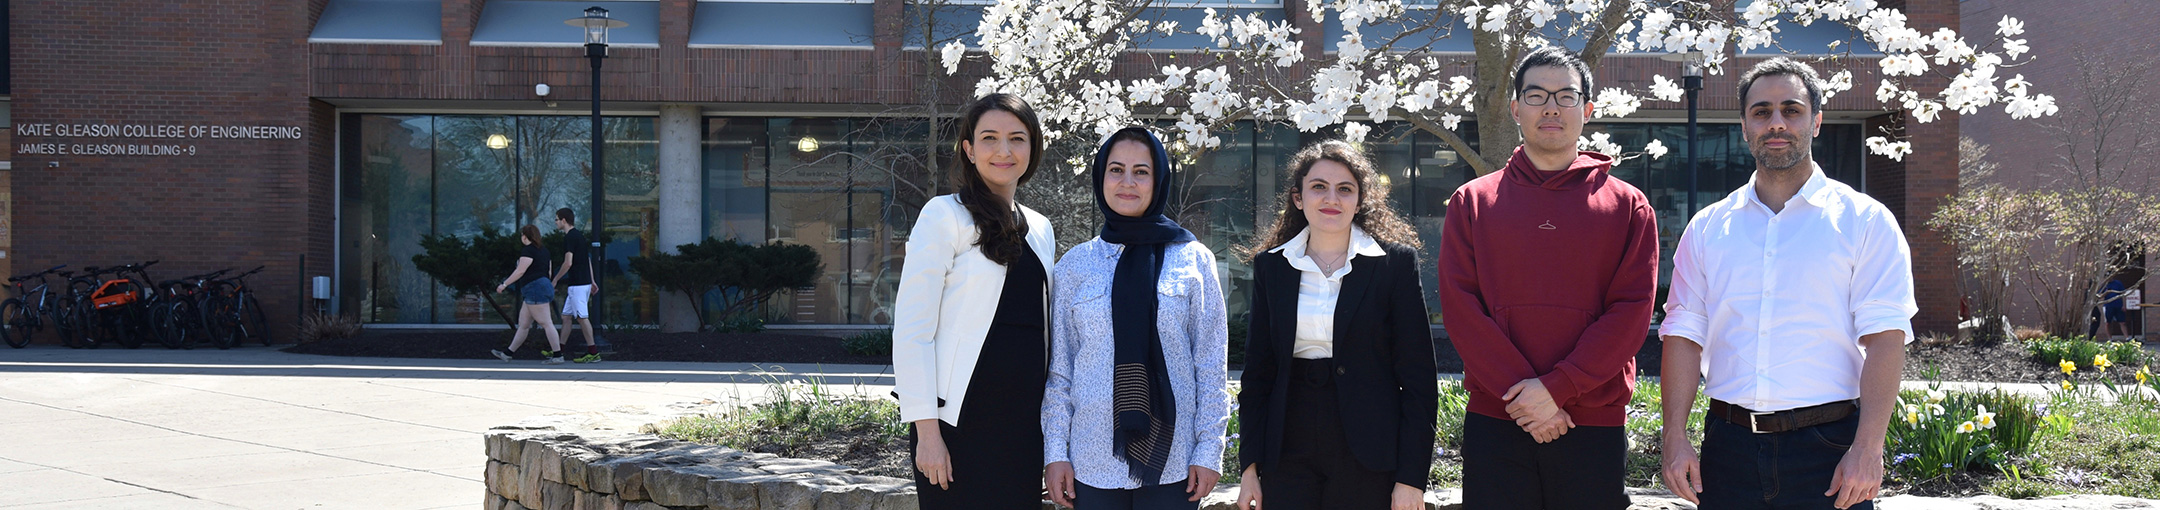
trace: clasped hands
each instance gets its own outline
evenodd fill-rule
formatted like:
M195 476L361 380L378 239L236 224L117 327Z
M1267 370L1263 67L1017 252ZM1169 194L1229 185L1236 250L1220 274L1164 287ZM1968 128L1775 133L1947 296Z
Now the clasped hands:
M1540 379L1530 378L1519 382L1512 386L1501 398L1508 402L1506 410L1517 425L1533 436L1537 443L1549 443L1559 438L1576 425L1569 416L1553 399Z

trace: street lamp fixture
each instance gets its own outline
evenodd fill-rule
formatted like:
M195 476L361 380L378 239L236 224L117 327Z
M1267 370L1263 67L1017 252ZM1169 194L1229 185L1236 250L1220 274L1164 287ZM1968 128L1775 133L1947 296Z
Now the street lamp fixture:
M1664 60L1682 63L1682 87L1685 92L1688 115L1687 137L1688 137L1686 157L1689 176L1689 182L1686 211L1682 218L1692 218L1697 209L1697 200L1699 181L1699 169L1697 157L1698 117L1698 96L1703 87L1703 77L1706 57L1704 53L1697 51L1670 54L1660 57Z
M602 253L600 240L604 230L604 184L603 131L600 96L602 62L608 56L609 30L628 26L627 22L609 17L609 11L596 5L583 10L584 16L565 20L566 25L582 28L590 66L591 113L590 170L590 246L586 258L594 267L596 276L601 276L598 256ZM592 312L604 311L602 296L596 293L590 297L590 308ZM593 323L600 323L600 317L595 312L591 318Z

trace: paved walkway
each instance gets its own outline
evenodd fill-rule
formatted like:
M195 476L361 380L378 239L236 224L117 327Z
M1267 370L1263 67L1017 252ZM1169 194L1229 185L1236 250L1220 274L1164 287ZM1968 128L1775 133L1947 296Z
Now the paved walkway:
M603 410L625 405L656 406L694 400L755 401L764 397L768 381L815 375L838 391L883 397L891 386L890 367L857 365L759 366L748 364L645 362L549 365L526 361L353 358L289 354L256 347L231 350L78 350L40 346L27 349L0 349L0 508L346 508L391 509L476 508L481 502L482 435L487 428L542 414ZM2043 393L2045 384L2008 384L2015 392Z
M231 350L77 350L40 346L25 350L0 349L0 508L259 508L472 509L482 504L483 431L534 415L702 400L761 399L771 375L750 364L631 362L553 365L524 361L351 358L288 354L257 347ZM884 366L775 367L782 376L794 369L817 372L839 389L883 396L892 382Z

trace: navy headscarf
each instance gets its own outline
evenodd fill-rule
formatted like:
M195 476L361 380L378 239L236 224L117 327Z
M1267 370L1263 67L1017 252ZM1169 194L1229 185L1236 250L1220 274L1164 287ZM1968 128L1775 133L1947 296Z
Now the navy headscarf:
M1095 155L1092 173L1098 207L1105 219L1099 235L1104 241L1125 246L1112 277L1111 303L1114 340L1114 453L1125 459L1133 475L1145 484L1155 483L1166 466L1176 419L1176 407L1168 378L1156 321L1158 306L1157 284L1167 244L1196 241L1191 233L1163 214L1175 177L1168 154L1160 140L1144 127L1127 127L1109 136ZM1105 197L1104 178L1112 146L1125 141L1140 141L1148 145L1152 156L1153 194L1145 211L1137 217L1121 215L1110 208Z

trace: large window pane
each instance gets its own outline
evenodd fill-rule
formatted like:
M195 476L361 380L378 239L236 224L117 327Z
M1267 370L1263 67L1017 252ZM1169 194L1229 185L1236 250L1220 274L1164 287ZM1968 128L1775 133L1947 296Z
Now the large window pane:
M513 232L518 224L515 184L520 182L515 146L503 146L498 137L495 149L488 144L491 136L508 137L515 135L513 118L505 116L439 116L435 118L436 136L434 151L435 169L434 234L471 237L488 228L501 232ZM436 286L433 320L438 323L502 323L502 319L482 299L473 297L453 298L448 290ZM506 277L514 270L515 260L505 260L496 275Z
M785 312L774 319L786 322L835 323L846 322L848 282L853 250L864 241L852 228L854 202L847 199L852 157L845 148L849 125L846 119L770 119L767 137L776 141L769 149L769 182L770 240L809 246L818 252L825 267L812 286L782 293L775 298Z
M763 243L767 236L766 220L767 122L762 118L708 118L706 122L706 134L704 140L704 231L707 238L734 239L753 244Z
M420 323L433 322L433 280L413 268L412 257L420 253L420 237L432 232L433 118L425 116L350 115L347 132L357 132L359 142L349 148L344 171L347 175L344 205L346 223L343 255L347 313L355 313L363 322Z
M657 140L654 117L608 117L603 124L605 169L603 229L608 239L600 270L605 293L600 318L610 323L652 324L657 322L657 290L627 270L629 258L651 255L656 247L658 219L657 174ZM576 187L587 197L590 193L590 183ZM581 175L590 180L589 168ZM589 148L589 141L581 145Z

